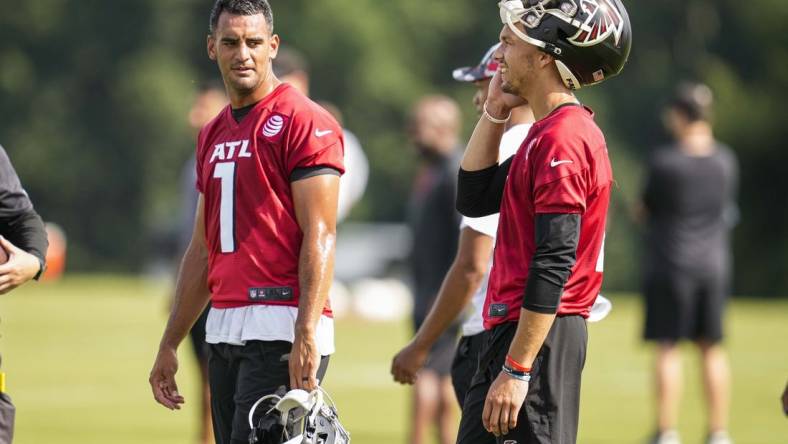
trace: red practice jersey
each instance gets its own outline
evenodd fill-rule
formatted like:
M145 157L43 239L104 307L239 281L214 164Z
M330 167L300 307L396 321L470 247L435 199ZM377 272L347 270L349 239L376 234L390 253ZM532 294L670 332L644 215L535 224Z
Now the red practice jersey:
M297 306L299 296L298 263L303 234L297 222L291 190L290 176L296 168L329 167L344 173L342 129L330 114L289 85L283 83L261 101L238 124L234 119L229 105L200 131L197 149L197 187L204 197L206 243L209 253L208 286L212 296L212 307L229 308L258 304ZM324 314L331 315L330 306L326 305Z
M602 267L606 217L613 178L604 136L593 120L593 112L586 107L568 105L560 107L534 125L512 161L502 200L497 240L484 311L486 328L519 319L531 260L535 252L535 215L540 214L581 214L581 227L575 265L564 289L558 311L558 316L576 314L587 317L602 285Z

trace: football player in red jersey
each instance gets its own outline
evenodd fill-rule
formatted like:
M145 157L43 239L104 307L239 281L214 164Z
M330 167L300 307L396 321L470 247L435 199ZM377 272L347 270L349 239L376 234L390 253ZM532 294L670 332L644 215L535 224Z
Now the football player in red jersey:
M210 344L209 377L215 438L218 444L248 443L250 431L247 418L252 403L264 395L274 393L281 388L313 390L324 376L329 356L334 351L332 314L327 294L332 280L339 176L344 172L342 130L331 115L289 85L278 80L272 72L271 61L276 56L280 40L273 32L273 14L267 0L216 0L212 11L207 46L209 57L217 62L231 103L199 132L196 157L197 187L200 194L192 239L182 262L172 311L149 379L155 399L167 408L178 409L185 399L178 393L175 377L178 365L176 349L210 299L211 307L206 324L206 342Z
M458 443L471 444L482 426L497 437L498 443L575 443L577 434L581 372L585 361L587 338L586 319L601 287L603 247L607 209L613 178L604 137L594 121L591 110L579 104L572 91L619 73L629 55L631 32L627 14L620 0L512 0L499 3L503 25L497 57L501 65L491 83L484 112L468 144L459 175L457 208L466 216L481 217L500 210L499 227L484 312L487 338L480 353L479 365L464 403ZM537 119L516 155L498 165L500 139L513 108L528 101Z

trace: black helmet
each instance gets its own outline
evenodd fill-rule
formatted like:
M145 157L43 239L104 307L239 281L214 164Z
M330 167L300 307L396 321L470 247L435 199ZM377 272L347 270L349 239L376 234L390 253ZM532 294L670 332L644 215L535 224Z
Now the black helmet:
M626 10L620 0L504 0L499 3L501 19L518 37L553 56L562 79L567 87L574 90L584 86L595 84L620 73L629 55L632 37L631 24ZM525 33L515 25L520 22L524 27Z

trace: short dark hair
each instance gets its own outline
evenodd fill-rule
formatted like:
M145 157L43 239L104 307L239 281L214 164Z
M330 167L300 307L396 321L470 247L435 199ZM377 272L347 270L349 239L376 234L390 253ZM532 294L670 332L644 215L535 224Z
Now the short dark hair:
M714 100L712 90L706 85L701 83L687 82L683 82L676 87L675 95L669 103L669 106L685 115L690 122L704 121L708 122L712 119L713 104Z
M267 0L216 0L210 14L209 27L209 33L213 34L218 24L220 16L223 12L227 12L231 14L248 16L252 15L263 14L268 25L270 32L273 32L274 22L272 8Z

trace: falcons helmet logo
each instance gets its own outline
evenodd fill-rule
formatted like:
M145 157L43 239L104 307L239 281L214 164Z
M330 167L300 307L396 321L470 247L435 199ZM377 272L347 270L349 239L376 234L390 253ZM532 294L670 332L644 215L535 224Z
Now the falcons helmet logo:
M587 14L587 18L576 34L572 38L568 39L574 45L583 47L588 46L593 46L607 39L610 35L614 35L615 39L615 46L619 46L625 23L623 17L611 0L580 0L581 8Z

